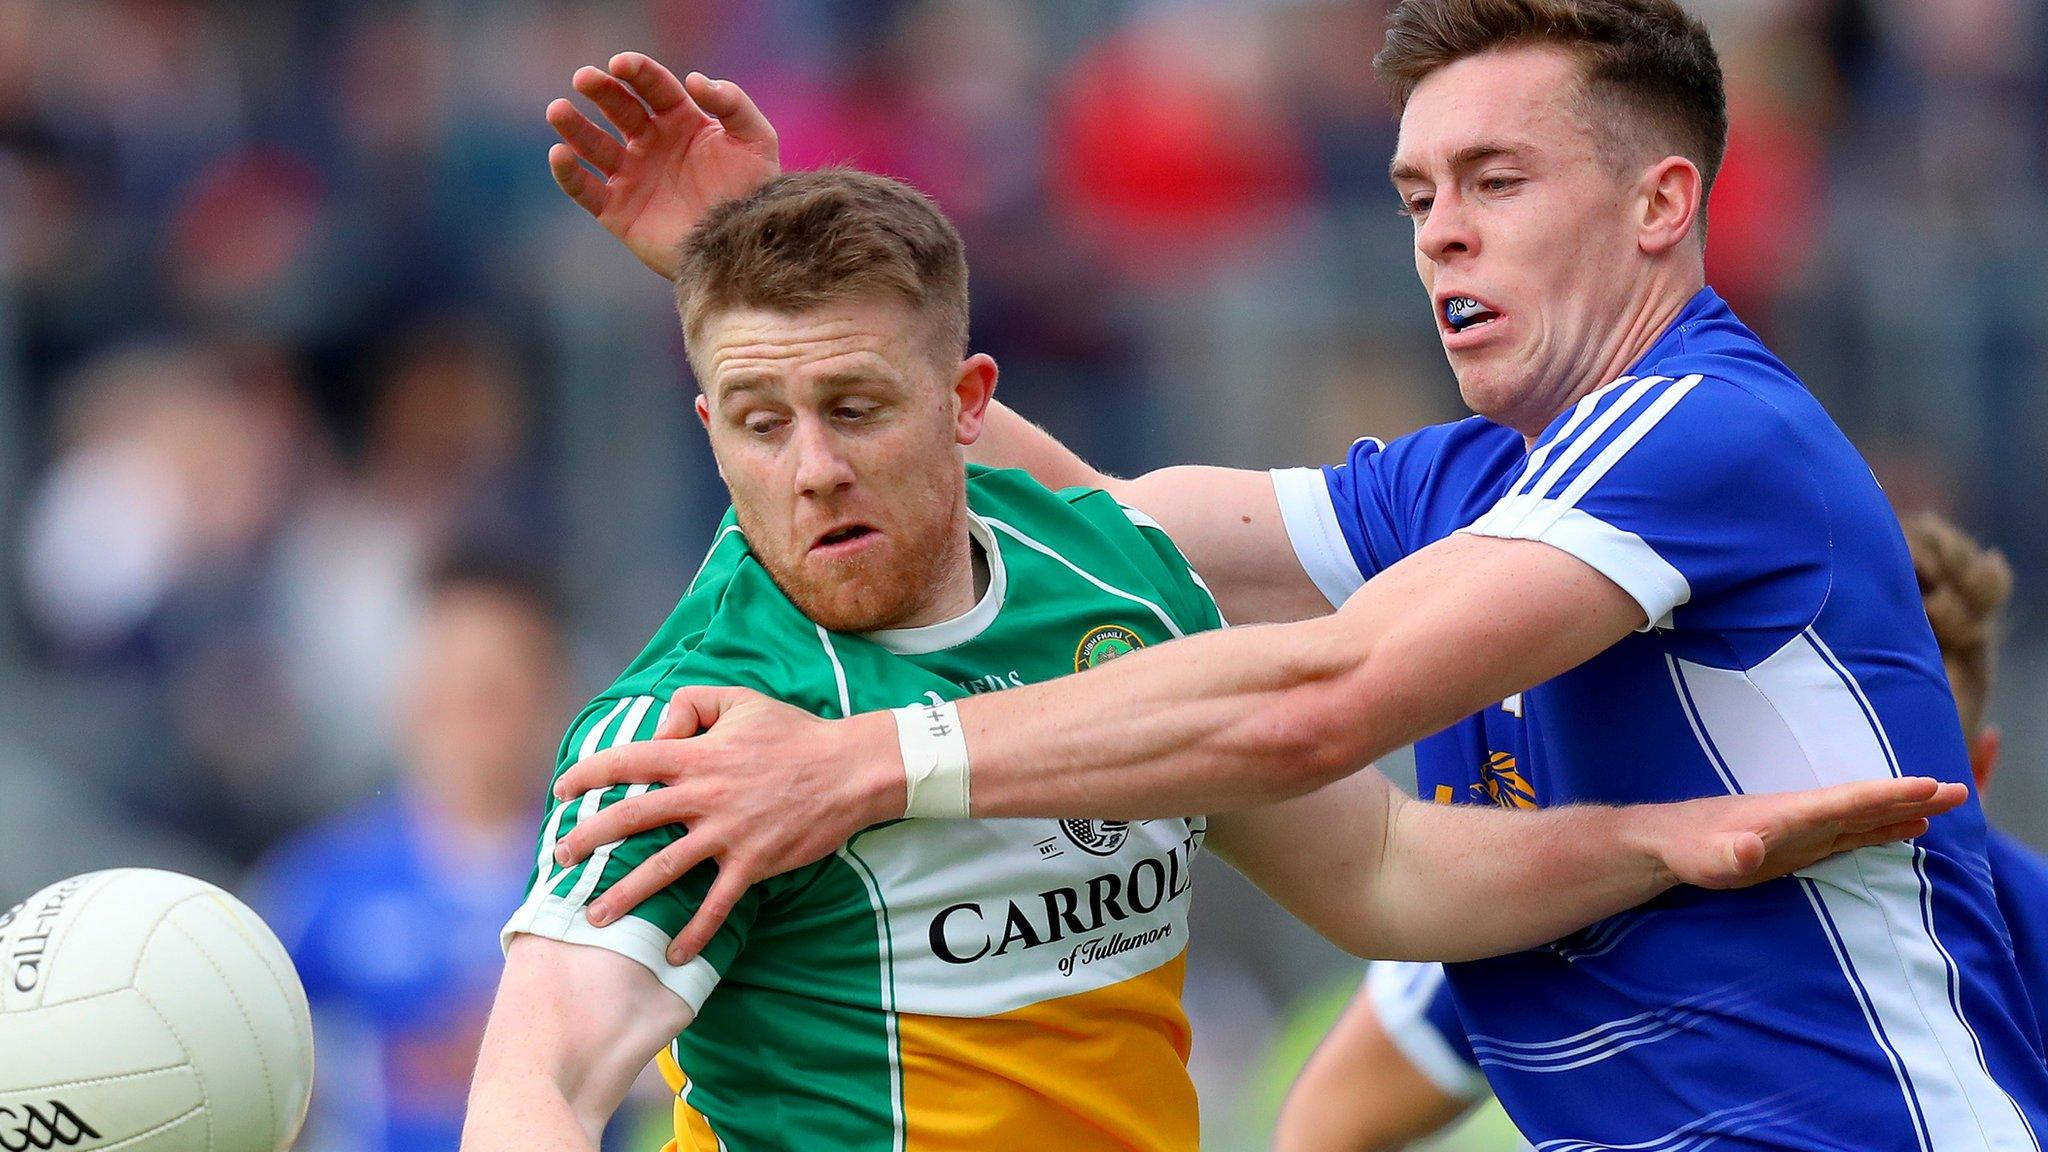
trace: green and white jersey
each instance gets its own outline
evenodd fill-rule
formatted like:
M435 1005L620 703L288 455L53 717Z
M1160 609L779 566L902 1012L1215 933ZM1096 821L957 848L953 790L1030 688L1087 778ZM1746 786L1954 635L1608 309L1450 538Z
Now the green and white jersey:
M664 1061L678 1090L677 1149L1193 1149L1197 1130L1194 1094L1185 1070L1189 1034L1180 1003L1192 858L1202 842L1203 821L902 820L866 829L830 858L755 886L701 957L678 969L665 962L664 947L695 911L714 874L706 865L602 930L583 917L590 900L680 833L670 828L602 848L581 865L560 869L551 859L558 836L643 785L550 803L530 895L504 929L611 949L642 962L698 1012ZM939 625L864 635L833 634L805 619L776 587L729 516L692 586L649 646L575 721L561 747L558 771L596 750L650 737L663 703L683 684L743 685L829 718L1042 682L1221 622L1213 599L1159 527L1096 490L1052 494L1020 472L969 469L970 528L989 561L989 589L969 613Z

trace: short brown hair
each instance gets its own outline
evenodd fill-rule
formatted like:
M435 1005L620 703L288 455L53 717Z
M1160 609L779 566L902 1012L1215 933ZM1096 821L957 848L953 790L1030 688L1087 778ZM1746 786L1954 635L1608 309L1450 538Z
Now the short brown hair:
M2013 573L2001 552L1984 547L1954 524L1933 513L1924 513L1903 522L1922 598L1947 671L1966 735L1974 735L1984 722L1995 673L2002 613L2012 590Z
M748 195L724 202L711 209L683 244L677 279L677 300L688 341L696 341L708 314L738 306L798 312L830 302L892 293L930 320L935 349L946 355L965 355L968 337L968 275L963 242L952 224L928 196L897 180L843 167L784 174Z
M1501 48L1548 45L1564 49L1580 59L1589 98L1608 97L1637 114L1637 124L1658 134L1655 143L1672 149L1698 166L1708 192L1724 158L1728 126L1723 76L1708 30L1673 0L1402 0L1390 18L1385 44L1373 63L1399 112L1425 77L1458 60ZM1629 139L1630 148L1650 141Z

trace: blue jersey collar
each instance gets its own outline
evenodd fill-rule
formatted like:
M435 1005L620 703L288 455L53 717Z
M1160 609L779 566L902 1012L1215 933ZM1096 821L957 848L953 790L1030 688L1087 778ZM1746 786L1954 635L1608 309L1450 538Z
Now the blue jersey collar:
M1685 350L1689 338L1702 328L1719 323L1731 324L1739 328L1740 324L1727 304L1709 285L1693 295L1682 310L1653 345L1627 369L1623 375L1637 377L1648 374L1651 366Z

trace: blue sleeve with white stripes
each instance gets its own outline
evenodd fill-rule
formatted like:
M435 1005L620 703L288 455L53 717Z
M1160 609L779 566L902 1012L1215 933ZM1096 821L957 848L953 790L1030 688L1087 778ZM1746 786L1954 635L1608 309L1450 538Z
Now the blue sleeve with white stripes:
M1352 444L1343 463L1319 469L1284 469L1272 474L1289 537L1304 568L1334 606L1340 604L1366 580L1410 554L1468 523L1486 507L1492 480L1522 454L1521 435L1484 420L1475 418L1427 427L1388 443L1366 437Z
M1624 378L1595 393L1552 422L1501 499L1465 530L1478 535L1543 541L1571 553L1613 580L1640 603L1652 627L1723 632L1740 648L1753 641L1767 652L1814 620L1829 588L1831 536L1828 510L1811 466L1812 451L1791 419L1765 400L1730 381L1696 375ZM1739 667L1758 652L1728 652Z

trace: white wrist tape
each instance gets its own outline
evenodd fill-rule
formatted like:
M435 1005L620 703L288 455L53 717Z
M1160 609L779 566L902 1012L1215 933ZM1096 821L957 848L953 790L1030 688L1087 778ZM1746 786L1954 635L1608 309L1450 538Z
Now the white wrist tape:
M956 701L937 704L920 704L891 710L897 727L906 780L906 818L965 818L969 816L969 762L964 732L958 714Z

